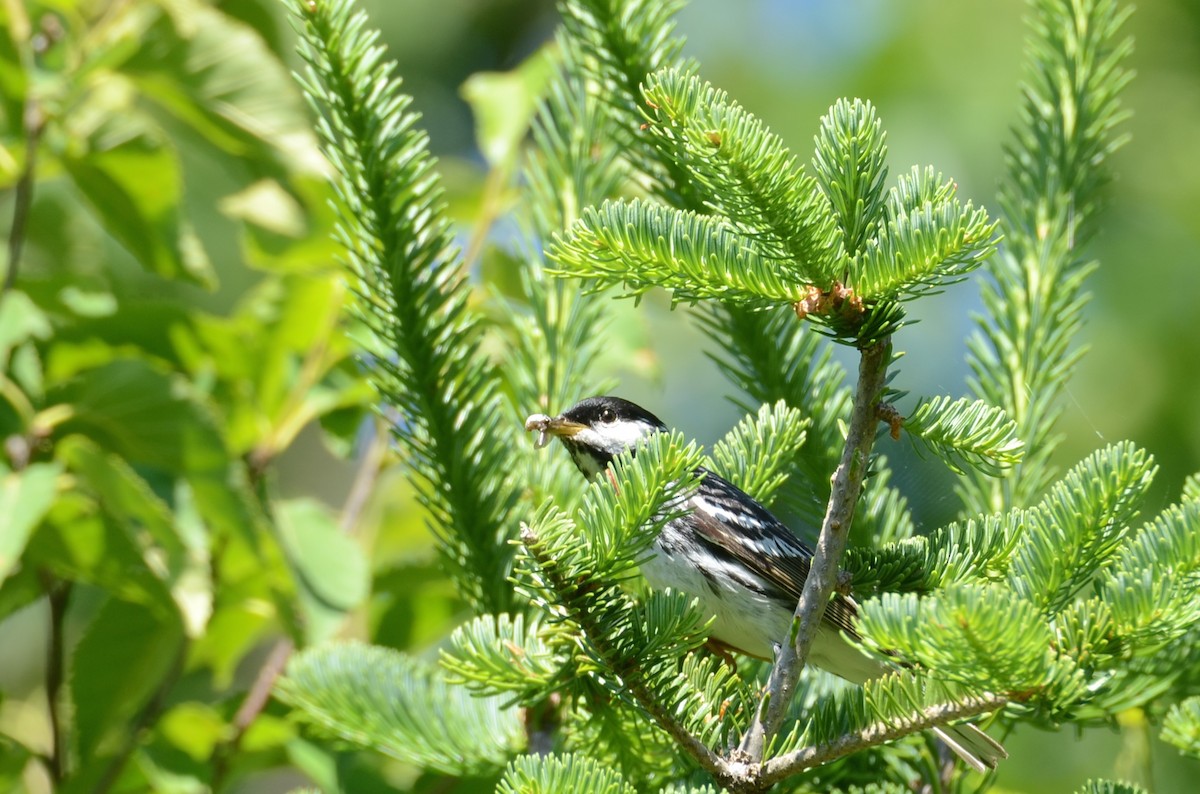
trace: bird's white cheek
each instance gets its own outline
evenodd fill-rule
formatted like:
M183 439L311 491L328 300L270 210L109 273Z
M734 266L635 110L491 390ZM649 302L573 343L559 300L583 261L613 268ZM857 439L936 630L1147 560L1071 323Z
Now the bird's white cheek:
M654 428L639 423L629 422L621 422L615 424L602 426L599 430L590 427L579 431L575 437L576 442L591 447L603 450L610 455L617 455L633 447L642 440L654 432Z

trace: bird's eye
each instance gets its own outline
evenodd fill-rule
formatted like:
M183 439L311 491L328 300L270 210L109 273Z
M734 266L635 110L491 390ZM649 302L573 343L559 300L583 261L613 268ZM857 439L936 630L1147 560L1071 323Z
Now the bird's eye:
M610 408L606 408L601 411L600 418L601 422L608 424L616 421L616 413Z

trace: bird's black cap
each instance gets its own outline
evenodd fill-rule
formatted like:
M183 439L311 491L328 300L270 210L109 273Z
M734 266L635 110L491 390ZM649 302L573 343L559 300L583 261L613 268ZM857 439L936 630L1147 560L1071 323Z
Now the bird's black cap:
M654 415L640 406L622 398L611 396L597 396L585 399L561 414L562 418L583 425L591 426L618 421L636 421L652 425L662 430L667 430L666 425Z

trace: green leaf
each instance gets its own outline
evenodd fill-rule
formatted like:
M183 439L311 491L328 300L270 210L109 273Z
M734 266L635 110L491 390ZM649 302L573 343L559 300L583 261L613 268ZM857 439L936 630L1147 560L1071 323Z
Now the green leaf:
M544 48L526 59L515 69L504 73L476 72L463 83L460 93L471 108L475 118L477 146L490 166L507 172L514 166L535 111L537 103L553 73L554 63L548 50Z
M150 609L110 597L88 627L73 653L69 683L74 707L77 752L84 758L91 758L109 735L120 736L130 729L130 720L147 702L174 665L182 663L183 637L179 622L164 622Z
M524 731L517 709L503 709L496 698L473 697L463 688L450 685L435 667L390 649L354 644L336 644L304 651L291 658L285 677L276 685L276 695L301 713L308 720L340 738L430 770L454 776L479 776L497 773L524 744Z
M944 677L986 690L1000 692L1035 688L1046 683L1049 672L1046 662L1047 649L1051 647L1052 635L1033 603L1015 597L1003 586L957 584L929 596L919 597L914 594L885 594L862 603L859 629L873 647L916 662Z
M1129 533L1129 524L1148 491L1156 469L1153 458L1128 441L1097 451L1080 462L1057 483L1037 506L1026 513L1026 529L1013 557L1009 580L1014 590L1051 613L1061 609L1115 552Z
M935 454L957 473L967 467L997 474L1019 462L1023 456L1024 444L1016 435L1016 425L1002 409L989 405L983 401L963 398L952 402L948 396L922 399L910 415L903 420L903 425L910 437Z
M171 512L165 503L153 492L148 484L121 457L104 451L83 436L69 436L57 446L58 456L79 480L79 485L94 496L117 522L128 529L132 542L141 544L148 554L153 554L163 579L169 578L185 567L187 550L175 529Z
M9 471L0 475L0 552L0 582L4 581L15 568L30 536L48 512L56 496L58 488L58 478L62 471L62 465L58 463L36 463L20 471Z
M497 794L579 794L583 792L599 794L636 794L634 787L624 780L619 772L583 755L567 753L562 755L522 755L510 762L496 789Z
M159 719L156 727L164 740L187 755L192 761L203 764L211 759L215 748L223 741L228 739L231 727L216 706L197 701L187 701L174 706Z
M994 259L980 291L985 311L978 319L978 332L968 340L971 389L978 396L1005 409L1028 446L1026 461L1003 483L980 475L971 477L964 488L969 512L992 512L1008 506L1032 504L1058 473L1052 459L1062 438L1054 429L1062 409L1064 390L1083 351L1077 340L1087 299L1086 279L1096 266L1083 253L1086 240L1097 230L1109 170L1105 162L1128 138L1115 129L1126 116L1120 96L1133 74L1129 66L1133 39L1121 30L1133 7L1110 0L1082 3L1038 1L1030 6L1025 49L1027 64L1019 120L1005 149L1007 174L1000 187L1001 229L1005 241L1002 255Z
M598 208L586 208L577 222L563 235L557 235L547 255L558 265L554 275L584 278L596 289L621 285L629 295L638 296L655 287L666 288L674 301L691 302L714 299L761 308L797 302L807 295L806 276L790 263L770 260L760 252L756 241L738 232L723 219L679 210L636 199L632 201L605 202Z
M941 190L927 188L918 183L923 179L915 169L888 196L876 235L868 239L850 261L848 284L864 299L898 299L936 292L943 287L961 280L985 261L995 249L992 237L997 224L989 222L986 210L962 204L954 197L953 182L946 182ZM941 181L928 170L924 179L931 183Z
M684 38L676 33L675 15L683 5L682 0L647 3L618 4L602 0L571 0L560 5L563 26L567 34L565 50L574 60L574 68L588 84L599 87L599 92L611 109L614 134L622 145L622 153L654 186L657 192L682 200L677 205L699 210L701 203L691 188L686 171L669 158L664 158L638 138L643 117L641 111L641 87L648 75L669 67L692 72L696 67L694 61L682 57Z
M610 465L617 487L613 488L607 478L600 477L588 487L578 518L586 542L580 545L578 535L575 542L582 565L580 573L587 571L594 575L621 578L637 565L665 523L680 512L686 497L695 487L695 472L703 457L695 442L685 442L678 432L656 434L639 445L636 456L630 451L618 455Z
M194 316L195 342L185 353L186 368L197 373L215 373L220 377L212 392L225 408L228 442L234 454L251 453L261 466L288 448L304 426L330 412L347 407L365 407L375 396L362 374L351 363L351 341L341 323L347 292L339 275L327 273L320 277L312 275L265 278L245 294L230 317Z
M805 275L806 282L827 288L839 272L833 214L824 196L781 141L764 124L706 81L673 68L647 76L643 89L650 136L663 155L688 170L693 188L704 195L707 204L744 234L756 241L765 254L788 263Z
M8 289L0 297L0 365L6 364L12 350L25 341L32 339L46 339L52 334L52 328L48 317L30 298L26 293L15 289Z
M187 126L225 155L236 157L240 166L259 176L279 176L298 167L312 171L320 170L315 136L288 70L253 28L204 3L193 0L176 0L143 32L119 70L130 78L147 103Z
M185 625L186 633L193 638L202 635L212 611L213 594L208 544L210 540L196 512L189 492L183 484L178 490L175 513L121 457L106 453L86 439L72 435L58 444L58 454L77 478L80 490L89 494L106 517L105 521L127 535L130 547L140 554L148 571L168 587Z
M1074 794L1149 794L1149 792L1141 786L1129 782L1093 779L1088 781L1084 786L1077 790Z
M302 609L305 615L305 631L309 643L314 645L331 639L337 632L348 613L362 603L369 591L370 574L366 559L358 542L346 535L325 507L313 500L298 499L278 502L274 507L281 543L294 569L298 582Z
M301 83L315 111L326 157L333 167L340 219L336 235L345 249L354 314L365 330L363 351L372 381L391 409L407 421L393 423L393 431L410 456L408 469L438 540L443 562L466 598L481 612L503 612L513 598L509 578L513 549L505 542L517 528L510 515L522 486L511 479L511 454L520 426L503 420L500 376L482 349L485 320L472 301L472 287L464 273L445 208L443 189L411 105L364 14L345 2L309 4L295 0L289 4L300 29L299 53L309 66Z
M883 185L887 175L885 135L874 108L868 101L839 99L822 118L813 160L813 174L832 207L840 233L843 251L848 256L855 256L874 233L883 215Z
M809 422L798 409L790 407L782 400L770 405L764 404L755 416L747 416L712 448L712 470L764 504L769 504L773 495L786 481L799 448L804 445Z
M202 402L191 383L143 359L119 359L84 371L49 392L47 400L72 404L72 417L58 427L59 438L78 432L136 466L184 477L194 489L199 514L210 527L240 534L258 548L268 541L256 532L263 520L247 487L243 468L233 462L207 405Z
M215 275L199 241L182 212L182 179L176 153L159 140L122 122L113 122L114 129L102 129L95 134L87 152L64 158L64 165L73 182L98 216L104 228L147 270L169 278L180 278L209 287L215 286Z
M1195 532L1200 523L1200 501L1190 500L1168 508L1132 536L1124 539L1109 565L1096 582L1097 591L1111 609L1118 636L1133 655L1150 656L1194 626L1200 618L1200 604L1194 596L1196 587L1200 584L1200 533Z
M150 610L161 623L180 620L168 583L163 579L161 562L152 567L147 560L155 558L132 539L127 527L84 492L73 491L60 494L47 515L45 527L30 539L26 553L27 563L44 568L59 578L96 585L118 599L138 604Z
M1200 500L1200 473L1194 473L1186 478L1183 484L1181 498L1183 500Z
M523 614L516 615L480 616L456 629L449 639L450 649L441 652L441 665L449 674L451 684L462 684L487 694L514 693L523 700L547 694L551 685L568 661L550 648L539 635L540 621L526 620Z
M1021 536L1025 520L1024 510L950 523L926 536L915 536L879 548L849 547L842 566L852 574L855 591L867 594L878 592L932 592L957 582L1002 581L1007 574L1010 557Z
M1200 759L1200 696L1193 696L1171 706L1164 720L1161 739L1175 746L1186 755Z

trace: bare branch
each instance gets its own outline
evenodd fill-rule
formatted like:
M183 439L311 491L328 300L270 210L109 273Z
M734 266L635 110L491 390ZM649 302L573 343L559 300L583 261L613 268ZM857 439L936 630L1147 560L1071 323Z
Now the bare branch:
M794 615L791 641L781 648L754 720L745 734L740 748L748 761L761 760L768 737L778 732L821 621L828 600L837 585L839 567L874 442L877 424L876 403L885 383L890 354L890 340L886 339L862 350L856 394L842 457L833 479L832 491L808 577Z
M787 754L769 760L762 764L759 781L765 788L789 776L867 748L884 744L909 735L997 710L1006 704L1007 699L1000 695L987 695L968 698L960 703L939 705L914 713L911 717L896 721L873 723L858 733L845 735L830 743L801 748Z

